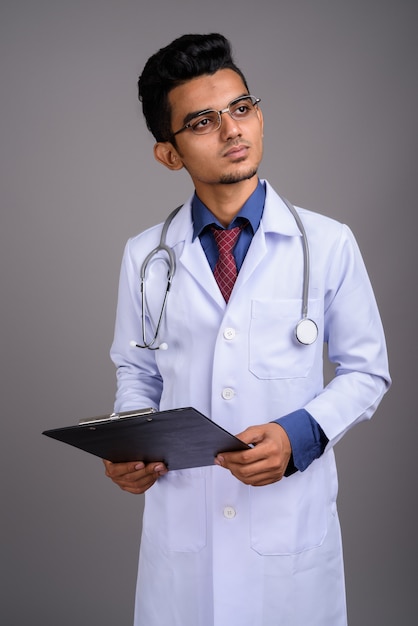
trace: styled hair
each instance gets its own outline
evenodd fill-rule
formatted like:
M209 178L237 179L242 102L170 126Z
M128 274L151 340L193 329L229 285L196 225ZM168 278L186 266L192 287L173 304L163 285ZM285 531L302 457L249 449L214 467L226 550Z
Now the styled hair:
M241 78L248 91L248 87L244 75L234 62L229 41L222 34L189 34L181 36L149 58L138 81L138 95L147 125L157 142L174 141L171 126L171 109L168 97L169 92L174 88L194 78L204 75L211 75L222 69L230 69L236 72Z

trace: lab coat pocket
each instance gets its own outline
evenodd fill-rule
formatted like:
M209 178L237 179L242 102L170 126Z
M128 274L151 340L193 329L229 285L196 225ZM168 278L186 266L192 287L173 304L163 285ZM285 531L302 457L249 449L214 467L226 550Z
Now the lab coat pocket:
M260 379L285 379L307 377L313 365L317 348L316 343L309 345L303 345L298 342L295 333L296 326L301 318L301 299L290 299L288 300L253 300L251 307L251 318L249 336L249 370ZM320 301L312 298L309 302L309 316L320 328L319 318Z
M323 543L327 530L327 519L329 512L333 510L330 500L330 486L325 478L324 463L320 460L304 472L295 474L271 485L251 489L250 500L251 548L261 555L287 555L296 554L317 547Z
M158 481L147 493L143 524L143 531L150 540L170 552L199 552L206 544L206 496L204 467L188 470L172 471Z

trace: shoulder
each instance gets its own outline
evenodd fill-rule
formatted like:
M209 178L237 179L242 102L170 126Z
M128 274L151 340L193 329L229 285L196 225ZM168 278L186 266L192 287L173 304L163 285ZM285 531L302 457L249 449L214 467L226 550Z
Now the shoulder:
M299 215L306 229L308 229L324 236L325 234L337 236L341 236L345 230L349 230L349 227L345 224L327 215L303 207L295 206L295 208Z
M347 248L357 249L358 247L355 237L350 227L346 224L326 215L300 207L295 207L301 219L306 231L306 234L312 246L322 246L333 250Z
M308 237L323 243L338 240L342 237L352 238L352 234L348 226L341 222L324 214L302 207L292 204L291 201L278 194L268 182L264 181L266 185L266 193L265 216L269 226L274 230L279 223L278 231L287 234L299 234L300 232L293 215L287 205L290 203L297 213L300 219Z
M163 243L173 247L180 241L184 240L191 227L191 198L168 214L166 220L155 225L128 239L125 250L136 258L144 258L152 251Z

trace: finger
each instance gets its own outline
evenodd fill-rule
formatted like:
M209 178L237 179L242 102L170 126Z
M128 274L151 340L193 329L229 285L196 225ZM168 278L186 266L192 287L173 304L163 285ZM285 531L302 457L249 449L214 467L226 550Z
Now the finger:
M140 462L120 463L113 463L107 460L103 460L106 470L106 475L111 478L115 478L123 476L132 473L145 467L144 463Z
M238 479L246 484L256 485L267 484L279 480L283 477L287 464L282 456L273 455L268 454L269 447L261 444L256 448L265 448L261 454L257 454L261 451L256 449L250 451L246 451L245 455L233 453L224 454L220 455L215 459L215 463L227 469Z
M284 471L282 467L266 467L260 463L255 466L247 467L230 468L231 473L239 480L245 484L256 486L266 485L281 480L284 475Z
M104 461L106 469L106 475L117 485L123 490L136 494L142 494L153 485L157 479L167 473L168 469L162 462L151 463L146 465L142 462L132 463L112 463L108 461Z
M232 452L223 452L217 455L215 459L215 463L229 468L233 465L237 466L242 465L244 466L253 463L260 461L268 457L263 445L260 444L248 450Z
M160 476L156 473L145 472L143 469L135 474L129 474L119 478L112 478L112 481L123 490L135 494L142 494L154 484L159 477Z
M158 462L156 463L151 463L145 466L144 469L145 473L151 475L157 475L161 476L166 474L168 472L168 468L166 467L164 463Z

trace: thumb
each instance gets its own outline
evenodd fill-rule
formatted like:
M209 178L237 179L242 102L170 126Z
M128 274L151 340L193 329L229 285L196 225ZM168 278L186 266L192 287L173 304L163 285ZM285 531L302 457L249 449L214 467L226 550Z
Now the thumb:
M249 427L239 434L235 436L242 441L247 444L256 444L261 442L264 437L262 428L258 426Z

